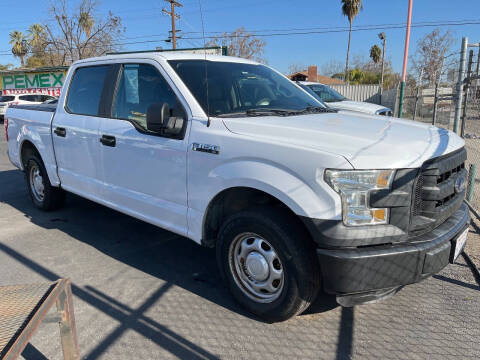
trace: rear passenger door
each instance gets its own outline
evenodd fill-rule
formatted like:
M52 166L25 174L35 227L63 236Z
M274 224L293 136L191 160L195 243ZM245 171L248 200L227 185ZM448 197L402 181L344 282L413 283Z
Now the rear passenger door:
M113 95L110 118L100 119L101 152L105 186L105 198L113 207L146 221L182 234L187 233L187 219L186 164L187 144L186 137L187 115L184 107L166 78L159 64L153 61L147 61L143 63L125 63L120 65L116 89ZM146 115L149 105L168 103L172 116L184 118L184 128L181 136L167 137L161 133L149 131L146 124Z
M59 176L62 187L69 191L94 200L102 200L103 186L99 136L100 117L105 101L103 101L105 85L110 83L108 80L114 69L113 65L79 66L73 73L63 107L59 106L53 120L52 127L52 135Z

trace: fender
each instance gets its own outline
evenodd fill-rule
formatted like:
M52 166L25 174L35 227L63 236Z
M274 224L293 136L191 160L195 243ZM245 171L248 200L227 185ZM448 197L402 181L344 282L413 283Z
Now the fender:
M188 216L189 228L189 236L197 242L201 241L204 223L210 204L218 194L228 189L237 187L250 188L262 191L272 196L282 202L296 214L300 216L327 219L341 219L341 204L338 195L328 187L324 186L323 182L314 177L309 181L301 178L279 164L244 158L222 164L211 171L208 176L209 187L196 183L202 196L195 197L195 193L189 192L192 197L190 204Z

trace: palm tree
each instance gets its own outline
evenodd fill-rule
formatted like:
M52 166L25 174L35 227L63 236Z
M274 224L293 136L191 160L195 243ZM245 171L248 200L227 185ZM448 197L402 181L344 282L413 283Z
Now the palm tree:
M21 61L21 65L22 69L25 66L24 59L28 51L27 42L25 37L22 32L18 31L15 30L8 35L10 35L10 39L9 44L13 45L12 46L12 50L11 50L14 56L19 57Z
M373 45L370 49L370 57L376 66L380 62L382 54L382 51L379 46L375 45Z
M28 35L27 36L30 43L33 47L36 47L41 45L45 34L45 30L43 26L41 24L35 23L37 24L32 24L27 31Z
M345 80L349 81L348 80L349 56L350 52L350 48L352 28L352 24L354 19L363 8L362 4L362 0L341 0L342 4L342 14L348 18L350 27L349 32L347 54L345 72Z
M79 22L78 20L79 25L85 33L87 37L87 39L90 38L92 27L93 29L94 21L92 17L91 17L90 13L86 12L82 12L80 13Z
M44 27L40 24L36 23L38 24L32 24L29 28L27 32L28 34L27 35L28 41L34 55L38 56L44 51L45 43L45 31Z

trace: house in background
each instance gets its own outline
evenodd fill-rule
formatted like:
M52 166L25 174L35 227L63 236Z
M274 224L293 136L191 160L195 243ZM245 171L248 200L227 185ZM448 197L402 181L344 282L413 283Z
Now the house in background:
M296 72L287 76L293 81L301 81L318 82L327 85L342 85L346 83L342 80L329 77L328 76L318 75L318 70L317 66L313 65L308 67L308 70L304 71Z

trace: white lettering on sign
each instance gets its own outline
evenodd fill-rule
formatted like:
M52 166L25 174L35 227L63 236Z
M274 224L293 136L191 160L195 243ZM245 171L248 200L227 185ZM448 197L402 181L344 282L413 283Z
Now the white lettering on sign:
M33 94L48 95L57 97L60 96L61 88L31 88L29 89L5 89L2 91L2 95L16 95L29 94Z

